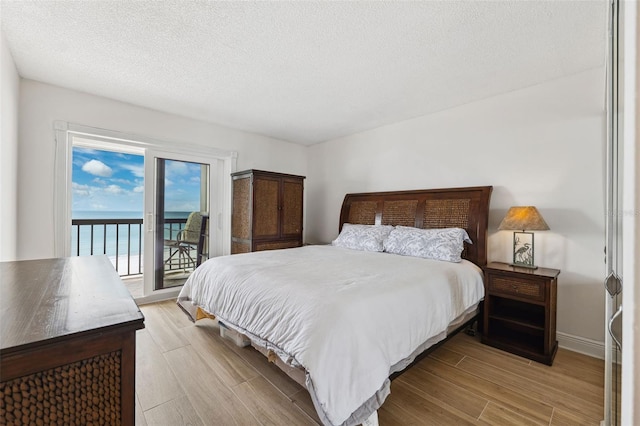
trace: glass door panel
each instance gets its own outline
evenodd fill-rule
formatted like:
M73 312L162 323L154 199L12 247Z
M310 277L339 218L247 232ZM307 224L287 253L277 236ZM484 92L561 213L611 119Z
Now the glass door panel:
M161 158L156 158L155 260L154 265L156 290L183 285L190 274L200 263L203 257L207 257L207 243L209 208L208 190L209 182L209 165Z
M624 135L623 131L624 81L623 75L624 65L623 11L624 2L613 0L610 5L610 19L609 28L611 32L608 52L607 123L608 127L607 148L607 187L606 244L606 273L605 286L607 331L605 335L605 403L604 424L608 426L620 425L622 363L621 362L622 336L621 328L623 279L622 275L623 243L623 173Z
M145 181L145 244L151 248L145 255L145 269L154 272L145 276L145 295L182 286L196 267L209 258L214 237L210 229L216 231L215 227L210 226L210 213L218 201L214 198L212 181L218 173L217 160L196 158L189 155L148 150L145 155L145 173L148 178Z

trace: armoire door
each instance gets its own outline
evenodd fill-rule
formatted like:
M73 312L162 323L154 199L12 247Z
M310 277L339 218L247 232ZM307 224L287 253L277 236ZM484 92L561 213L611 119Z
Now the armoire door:
M272 239L279 238L280 234L280 178L265 176L253 176L253 238L258 239Z
M283 238L299 238L302 232L303 222L303 179L282 178L282 199L281 203L282 225L282 229L281 234Z

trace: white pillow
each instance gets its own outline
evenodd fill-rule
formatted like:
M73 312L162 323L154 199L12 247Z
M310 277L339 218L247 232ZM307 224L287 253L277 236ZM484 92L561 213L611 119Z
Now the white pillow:
M337 238L331 244L335 246L356 250L380 252L384 251L384 241L395 227L386 225L365 225L344 223L341 231Z
M390 253L453 262L461 262L461 254L464 249L463 242L472 243L466 231L460 228L422 229L401 226L397 226L389 235L384 242L384 250Z

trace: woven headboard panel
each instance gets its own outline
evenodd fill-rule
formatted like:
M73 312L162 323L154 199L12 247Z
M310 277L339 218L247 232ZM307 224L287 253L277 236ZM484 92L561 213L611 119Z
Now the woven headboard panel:
M341 209L339 231L344 223L396 225L411 226L424 229L433 228L460 227L465 229L474 243L466 244L462 257L480 266L486 265L487 259L487 235L489 208L492 186L452 188L391 192L363 193L346 194Z

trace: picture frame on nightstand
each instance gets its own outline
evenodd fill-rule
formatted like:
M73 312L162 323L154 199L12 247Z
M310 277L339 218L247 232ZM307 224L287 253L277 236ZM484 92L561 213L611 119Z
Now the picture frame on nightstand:
M514 241L513 264L515 266L521 266L530 268L534 267L534 240L532 232L514 232L513 237Z

